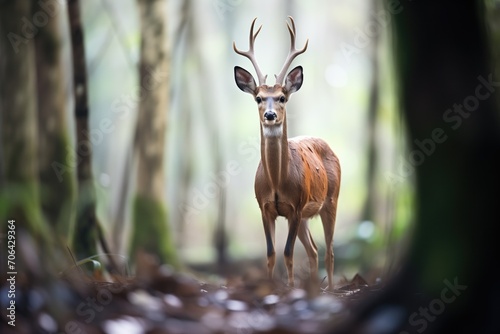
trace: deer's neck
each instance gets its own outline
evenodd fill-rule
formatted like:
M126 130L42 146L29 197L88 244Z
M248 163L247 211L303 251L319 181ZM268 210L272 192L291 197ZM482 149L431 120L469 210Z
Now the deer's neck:
M267 178L274 191L277 191L280 185L285 179L287 176L288 171L289 155L287 135L286 119L285 118L280 126L265 127L261 125L261 160L266 173Z

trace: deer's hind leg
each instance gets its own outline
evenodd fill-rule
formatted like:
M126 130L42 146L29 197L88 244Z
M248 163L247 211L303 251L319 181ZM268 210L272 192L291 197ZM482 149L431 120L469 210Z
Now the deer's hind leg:
M311 279L316 282L318 279L318 256L317 247L311 235L308 225L309 222L308 219L302 219L299 227L298 234L299 239L304 246L307 254L310 268L309 274Z
M336 212L337 208L335 204L336 200L331 199L326 201L323 207L320 212L320 216L322 221L325 237L325 267L327 272L328 280L328 289L333 291L333 283L334 261L333 244L333 240L336 217Z

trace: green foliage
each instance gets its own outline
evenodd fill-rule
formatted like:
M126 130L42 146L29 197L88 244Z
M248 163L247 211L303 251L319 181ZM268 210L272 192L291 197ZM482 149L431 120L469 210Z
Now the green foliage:
M68 168L65 172L63 178L59 179L57 174L53 169L48 166L40 172L40 191L43 195L40 200L45 217L50 225L54 227L56 234L64 239L69 239L74 228L74 221L75 217L74 212L75 207L76 183L75 168ZM56 162L60 162L67 166L72 165L66 150L71 145L65 128L61 133L51 140L51 144L54 148L50 152L54 154L50 157Z
M21 227L31 232L34 238L43 241L41 242L48 241L51 237L50 230L46 228L44 219L39 208L38 184L33 182L26 182L22 183L11 183L6 185L0 193L0 216L3 222L13 219L16 220L16 226Z
M159 256L162 263L167 263L176 267L179 265L167 217L167 209L163 203L151 198L142 196L136 196L133 205L133 222L130 252L132 259L136 253L140 249Z

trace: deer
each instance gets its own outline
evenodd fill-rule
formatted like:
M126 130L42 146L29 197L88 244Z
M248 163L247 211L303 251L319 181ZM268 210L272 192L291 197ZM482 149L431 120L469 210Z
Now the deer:
M301 50L295 49L296 29L294 19L289 15L290 23L286 22L291 42L289 53L281 70L275 77L276 83L272 86L266 84L267 75L263 75L256 60L254 50L254 42L262 27L262 24L254 34L255 17L251 24L249 39L249 51L241 51L233 41L233 49L236 53L249 59L254 67L259 84L257 85L251 73L239 66L234 66L234 74L237 87L242 91L252 95L257 105L260 123L261 159L256 172L254 190L261 213L267 247L267 270L269 279L273 279L273 274L276 260L275 243L275 223L278 216L286 217L288 223L288 233L284 250L284 259L286 267L289 287L294 287L293 259L294 247L297 236L305 248L309 261L310 278L318 284L318 250L309 230L309 219L319 214L323 227L326 246L325 263L328 279L328 289L333 290L334 255L333 250L333 241L341 174L339 159L325 141L319 138L302 136L291 138L287 137L287 126L286 105L291 95L301 88L303 81L303 66L296 66L284 77L294 58L306 51L309 39Z

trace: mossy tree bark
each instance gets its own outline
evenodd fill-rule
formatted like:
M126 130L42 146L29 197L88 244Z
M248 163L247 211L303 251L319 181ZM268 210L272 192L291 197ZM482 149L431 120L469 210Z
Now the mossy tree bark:
M138 118L134 141L134 154L137 161L137 183L133 209L133 215L130 252L133 257L139 248L158 255L161 261L177 266L177 259L168 221L165 200L164 160L166 126L169 97L169 57L165 21L165 12L166 0L138 0L141 22L140 81L140 97Z
M18 271L26 270L25 257L20 254L31 247L35 250L44 250L44 258L48 258L53 246L53 238L42 215L38 177L38 146L36 76L34 38L39 30L28 21L32 16L32 0L11 0L0 2L0 150L0 219L1 233L6 235L7 220L15 220L17 247L18 253L16 258ZM19 243L22 232L29 234L34 243L21 248Z
M67 117L68 99L69 94L64 71L62 48L65 42L60 28L62 20L65 16L64 6L53 2L47 23L37 34L35 38L38 109L38 166L39 172L42 209L45 217L60 241L64 245L69 245L69 239L74 223L75 177L74 168L65 168L63 174L59 166L70 166L75 165L67 151L73 150L69 138Z

